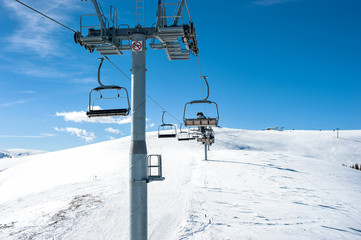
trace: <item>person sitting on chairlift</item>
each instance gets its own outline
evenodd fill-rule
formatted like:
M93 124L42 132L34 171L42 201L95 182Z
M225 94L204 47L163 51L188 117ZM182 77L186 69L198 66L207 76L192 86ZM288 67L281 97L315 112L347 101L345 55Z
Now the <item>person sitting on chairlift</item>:
M202 112L198 112L197 114L197 118L200 119L206 119L206 118L203 114Z
M197 114L197 118L200 119L206 119L206 118L203 114L202 112L198 112ZM205 134L205 127L200 127L200 132L203 134Z

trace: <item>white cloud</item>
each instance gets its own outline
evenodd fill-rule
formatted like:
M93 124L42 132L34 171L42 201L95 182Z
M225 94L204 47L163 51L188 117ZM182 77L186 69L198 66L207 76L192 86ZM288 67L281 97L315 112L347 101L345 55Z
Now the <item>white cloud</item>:
M285 3L299 1L297 0L256 0L258 1L253 1L253 4L261 6L270 6L274 5L281 4Z
M98 80L96 78L92 77L84 77L82 78L75 78L71 79L72 82L76 83L85 84L90 83L94 83Z
M57 111L56 116L63 117L65 121L68 121L80 123L84 122L95 123L114 124L119 124L119 125L131 123L131 117L124 117L120 118L110 117L104 117L90 118L87 116L85 111L74 111L72 112L64 112L60 113L58 112Z
M62 44L58 37L60 32L59 29L63 29L63 27L20 4L19 2L5 0L1 1L4 6L8 8L10 13L13 13L13 17L20 23L11 34L10 36L6 37L5 41L9 43L7 50L24 51L24 49L34 52L41 56L48 56L46 55L58 56L62 54L62 51L58 51L62 48ZM70 0L57 1L53 0L44 0L40 1L31 1L31 7L66 25L70 23L68 19L70 19L70 13L76 9L78 9L81 3ZM64 28L65 31L69 31Z
M115 137L111 136L107 136L108 139L112 140L117 139Z
M123 135L123 132L117 129L115 129L110 127L108 128L107 129L106 127L105 132L107 132L115 134L119 134Z
M149 126L147 123L146 128L151 128L155 126L155 124L154 123L150 123ZM148 120L147 119L147 121L148 121Z
M84 129L74 128L73 127L61 128L54 127L55 130L61 132L67 132L73 135L75 135L80 138L83 139L87 142L92 142L95 138L95 137L94 133L89 131L89 132Z
M56 136L55 134L47 133L42 133L39 135L0 135L0 138L38 138L51 137Z
M48 133L41 133L40 135L43 137L51 137L56 136L56 134Z
M28 94L35 94L38 92L31 90L26 90L21 93Z
M49 62L47 65L37 64L33 62L29 61L19 61L15 63L11 63L11 66L15 66L13 65L16 64L18 72L19 73L30 76L38 78L63 78L61 79L67 78L71 75L70 74L61 70L56 69L56 66L55 66Z
M0 104L0 107L7 107L18 104L23 104L29 101L30 100L24 99L21 99L14 101Z

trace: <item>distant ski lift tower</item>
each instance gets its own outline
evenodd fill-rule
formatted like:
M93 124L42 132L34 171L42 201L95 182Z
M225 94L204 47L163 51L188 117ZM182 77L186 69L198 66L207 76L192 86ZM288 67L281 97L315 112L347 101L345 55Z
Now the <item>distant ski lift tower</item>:
M145 90L146 62L146 39L152 39L150 46L154 49L164 49L169 60L181 60L190 59L190 52L197 56L199 51L193 22L183 23L183 8L187 4L186 0L159 0L158 5L156 26L149 27L145 27L144 20L144 0L136 0L136 25L134 28L124 27L125 24L118 24L116 9L111 5L110 20L105 16L99 3L95 0L91 0L97 13L82 15L80 19L80 32L76 32L74 36L74 40L90 52L97 51L102 55L122 55L122 51L131 50L132 54L131 113L132 117L131 132L130 163L130 240L147 240L147 183L154 180L148 176L147 152L145 135L146 125ZM99 25L85 25L84 23L87 18L93 16L97 16L99 21Z

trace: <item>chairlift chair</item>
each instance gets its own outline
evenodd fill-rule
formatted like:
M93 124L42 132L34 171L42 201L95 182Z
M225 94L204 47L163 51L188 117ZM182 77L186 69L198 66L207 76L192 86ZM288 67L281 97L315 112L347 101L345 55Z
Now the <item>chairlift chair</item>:
M218 126L219 115L217 103L213 102L214 101L207 100L209 96L209 86L207 80L208 76L203 76L204 81L206 82L207 90L207 95L205 99L201 100L196 100L189 102L185 104L183 117L184 125L187 127L201 127L214 126ZM187 106L193 105L194 104L208 104L212 106L213 106L216 111L216 115L215 117L195 118L187 118L186 115L187 110Z
M201 143L210 145L214 143L215 141L213 136L213 138L201 137L199 138L197 138L197 142L201 142Z
M200 143L211 145L215 142L214 133L213 129L210 127L209 127L205 129L205 133L200 136L197 138L197 142L202 142Z
M158 138L175 138L177 135L177 131L176 126L177 125L164 123L164 117L165 111L163 111L162 120L162 126L161 124L158 128Z
M118 116L125 116L129 115L130 109L129 97L128 92L126 88L115 85L103 85L100 80L100 71L104 58L100 58L101 61L98 70L98 82L100 86L95 88L90 91L89 96L89 108L86 114L89 118L92 117L97 117ZM98 109L95 104L98 100L99 101L107 99L113 100L112 99L116 100L122 98L126 98L126 102L127 104L126 106L121 108L107 109ZM116 96L114 97L103 97L102 90L104 94L105 90L106 92L116 91ZM95 98L91 95L95 92L99 93L99 97ZM124 92L123 96L121 93Z
M194 139L195 139L199 138L202 134L201 135L200 129L196 128L191 129L193 128L189 129L191 130L190 133L191 133L191 137Z
M180 125L180 130L178 134L178 141L183 141L194 140L195 138L195 136L190 134L190 131L189 130L187 131L182 130L182 122Z

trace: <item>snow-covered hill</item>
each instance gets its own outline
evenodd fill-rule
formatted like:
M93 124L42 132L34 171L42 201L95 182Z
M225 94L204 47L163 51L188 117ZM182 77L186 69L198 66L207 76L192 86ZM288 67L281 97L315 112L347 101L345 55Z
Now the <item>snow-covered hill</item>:
M6 149L4 150L0 150L0 159L3 158L16 158L21 157L38 154L43 153L45 153L45 151L38 150L22 149Z
M147 133L148 154L162 153L165 181L149 183L149 239L218 239L361 239L361 223L359 203L361 198L361 172L344 166L361 162L361 131L341 131L339 139L333 131L256 131L229 129L216 129L216 143L208 154L209 161L203 161L203 146L195 142L179 142L175 139L158 139L156 133ZM62 151L24 157L25 161L0 172L0 239L128 239L129 203L129 176L128 155L130 137L119 139Z
M10 154L4 151L0 150L0 159L5 158L11 158L14 157Z
M11 167L21 163L27 160L27 158L22 158L24 157L32 155L38 155L36 154L47 153L44 151L39 150L21 149L8 149L4 150L0 150L0 172Z

